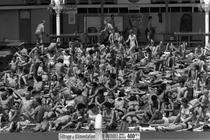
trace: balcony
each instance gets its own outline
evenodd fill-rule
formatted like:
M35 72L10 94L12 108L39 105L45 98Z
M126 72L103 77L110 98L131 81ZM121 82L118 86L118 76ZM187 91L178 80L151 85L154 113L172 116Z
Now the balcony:
M51 0L0 0L0 6L8 6L23 5L47 5L49 4ZM101 3L101 1L99 0L66 0L66 3L70 5L71 4L75 4L86 5L91 4L96 5ZM117 4L118 0L104 0L104 4Z
M169 2L167 3L172 3L170 4L177 3L200 3L200 0L155 0L151 0L151 3L154 4L163 4L167 1Z

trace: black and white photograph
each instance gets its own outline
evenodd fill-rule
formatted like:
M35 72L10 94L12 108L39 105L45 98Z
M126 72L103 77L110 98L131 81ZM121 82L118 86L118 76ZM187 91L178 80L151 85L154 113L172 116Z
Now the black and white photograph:
M0 140L102 140L210 140L210 0L0 0Z

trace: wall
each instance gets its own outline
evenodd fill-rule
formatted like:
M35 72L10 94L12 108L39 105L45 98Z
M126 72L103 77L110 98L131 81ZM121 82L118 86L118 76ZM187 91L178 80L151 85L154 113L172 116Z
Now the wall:
M193 19L192 23L193 21L193 32L204 32L205 30L205 19L204 21L205 17L204 13L193 13L192 21ZM194 36L193 39L196 40L201 40L205 37L199 36Z
M204 32L205 28L205 23L204 18L205 20L204 13L192 13L192 32ZM170 16L170 27L171 25L170 31L171 33L175 32L179 32L180 30L180 24L182 15L186 14L184 13L171 13L169 14ZM194 36L193 35L192 40L201 40L204 38L201 36Z
M63 16L63 34L69 34L77 32L79 33L83 33L84 31L84 17L83 15L79 15L75 13L75 24L70 24L69 22L69 18L70 18L68 13L64 13ZM74 15L73 13L72 16Z
M16 10L12 10L8 11L0 11L0 40L2 40L2 38L7 38L11 40L18 40L19 38L19 26L18 11Z
M181 18L184 13L169 13L170 17L170 24L171 28L170 29L170 33L179 32L180 30L180 26Z
M77 31L77 17L75 17L75 21L76 19L75 24L69 24L69 15L67 14L63 14L63 34L67 34L74 33Z
M163 40L163 33L165 33L165 25L166 21L165 17L165 13L162 13L162 22L159 22L159 18L158 13L150 13L150 16L152 16L153 21L152 19L152 24L155 28L156 29L155 40L159 40L157 41Z
M46 21L45 26L45 32L46 34L50 34L50 21L51 23L49 13L47 10L48 9L40 9L38 10L31 10L31 31L32 43L35 43L36 41L35 35L34 35L37 25L42 21L40 20L44 20ZM43 43L48 42L49 42L49 38L45 36L43 40L45 42Z

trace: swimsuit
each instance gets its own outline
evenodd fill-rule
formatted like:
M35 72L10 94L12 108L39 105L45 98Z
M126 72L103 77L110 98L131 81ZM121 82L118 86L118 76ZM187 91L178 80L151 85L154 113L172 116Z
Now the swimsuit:
M70 65L69 58L70 60L70 56L66 55L64 55L64 65L69 66Z

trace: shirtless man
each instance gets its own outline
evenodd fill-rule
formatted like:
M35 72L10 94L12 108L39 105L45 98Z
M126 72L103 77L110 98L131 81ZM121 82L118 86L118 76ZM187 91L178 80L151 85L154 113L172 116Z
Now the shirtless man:
M37 40L38 43L43 43L43 36L45 32L45 25L44 27L45 23L45 20L41 20L43 21L39 24L38 25L36 29L35 33Z
M59 58L61 59L58 59L58 61L55 65L56 75L60 84L63 82L64 72L64 66L63 61L64 63L63 59Z
M109 39L109 35L110 37L111 31L115 28L113 28L112 24L108 23L108 21L106 20L104 20L104 24L105 28L100 32L103 33L105 35L104 42L104 43L108 43L107 42Z

